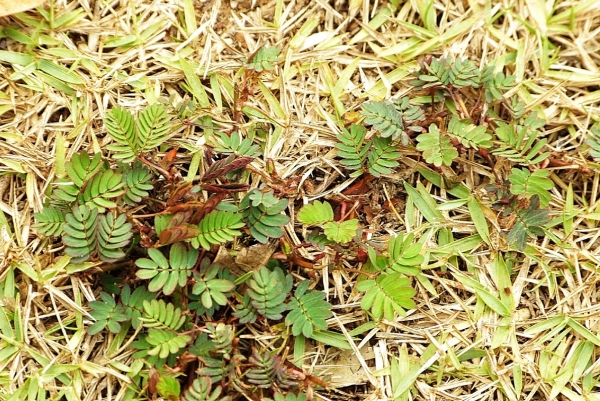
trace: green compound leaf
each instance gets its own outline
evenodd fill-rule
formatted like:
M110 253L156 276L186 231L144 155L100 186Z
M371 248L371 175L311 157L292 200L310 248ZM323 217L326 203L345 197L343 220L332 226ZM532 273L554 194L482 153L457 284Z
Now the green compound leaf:
M491 140L492 136L487 132L487 128L484 126L477 126L470 124L470 120L461 120L455 115L448 124L448 133L454 136L463 146L478 150L480 147L486 149L490 148L493 144Z
M76 201L78 196L80 192L80 188L73 183L64 179L60 179L53 183L54 189L52 195L52 199L61 203L66 203L70 204Z
M84 204L98 209L100 213L104 212L106 208L111 209L116 208L117 204L112 199L119 197L125 192L123 188L125 184L122 180L122 175L119 173L112 170L107 170L98 173L93 177L91 178L78 198L80 204Z
M363 104L361 114L367 118L363 121L367 125L372 125L374 129L378 130L382 138L386 138L390 137L392 141L400 137L407 137L404 127L403 116L401 112L396 108L394 104L388 101L371 101Z
M425 62L421 62L421 69L415 73L417 79L410 82L411 85L421 89L447 87L452 87L457 89L466 86L476 88L480 86L480 71L474 63L468 59L459 58L455 60L448 58L433 58L429 63Z
M66 222L63 227L64 233L62 239L66 247L65 253L73 258L70 260L74 263L80 263L85 261L94 254L96 247L96 233L98 209L89 207L85 205L75 205L70 213L65 216Z
M329 240L337 242L343 244L350 242L354 237L359 226L358 219L352 219L342 222L328 222L323 225L325 235L326 235Z
M545 124L544 120L537 118L537 114L535 111L519 124L512 123L508 124L501 121L497 121L494 133L497 139L497 147L491 153L497 156L503 157L514 163L529 165L534 165L546 159L551 153L547 152L540 153L546 144L548 139L544 138L538 141L537 139L541 134L538 129Z
M152 279L148 285L148 289L153 292L162 290L165 295L169 295L174 292L178 285L183 286L185 285L198 258L198 249L193 249L187 250L185 246L181 242L171 245L169 261L159 249L151 248L147 251L151 259L143 258L136 260L136 265L141 268L136 273L137 277L144 279Z
M132 167L123 167L124 173L123 171L122 179L125 183L124 189L125 191L122 202L130 206L134 206L141 202L143 198L149 195L148 191L152 190L154 186L152 182L152 172L138 161L136 161Z
M259 315L257 310L252 303L253 301L248 292L246 292L243 297L242 302L236 306L237 310L233 315L239 319L240 324L253 323L258 319Z
M139 145L135 127L133 115L128 111L119 107L113 107L107 114L104 120L109 136L119 145L108 145L107 149L115 152L114 158L121 159L126 163L132 162L138 154Z
M114 262L124 257L125 253L121 250L124 246L128 245L132 236L132 224L126 221L126 215L122 214L116 217L111 212L106 215L100 215L97 233L97 237L98 255L100 259L106 262Z
M283 235L283 231L281 227L290 222L288 217L280 213L287 207L288 201L284 199L279 200L273 195L273 191L263 193L256 189L247 194L240 203L240 208L243 209L242 215L242 219L248 228L252 236L261 243L267 243L269 238L278 238Z
M175 354L185 347L191 339L189 335L176 332L177 331L156 329L152 328L148 330L148 334L145 340L150 346L150 348L147 352L148 355L157 356L160 358L166 358L171 354Z
M482 71L480 80L484 86L485 90L486 101L489 103L503 99L503 93L512 88L516 78L514 75L505 76L503 72L494 73L496 66L492 64L484 67Z
M415 303L412 299L416 293L415 289L410 286L410 280L400 273L382 273L376 280L367 280L360 282L357 286L357 290L366 292L360 305L366 311L370 310L373 315L377 320L383 317L388 320L392 321L396 314L402 316L406 315L405 309L411 309L415 307Z
M264 192L257 190L253 190L248 193L248 198L251 202L251 206L257 207L261 205L268 208L275 206L280 200L274 196L273 191Z
M408 275L416 275L421 271L420 267L424 260L424 256L420 254L422 248L422 244L418 243L413 244L414 236L412 233L404 236L400 233L397 235L391 237L388 245L388 250L389 256L387 261L387 265L391 270Z
M324 301L325 295L322 291L307 291L310 282L308 280L301 282L296 290L289 304L290 311L286 317L285 322L287 326L292 326L292 332L295 337L301 334L308 338L312 336L314 329L326 330L328 326L325 320L332 316L330 303Z
M417 138L417 150L422 151L423 155L427 162L439 167L443 164L450 166L453 160L458 157L458 152L453 145L449 137L440 133L439 129L435 124L431 124L428 133L424 134L420 134Z
M280 357L276 353L267 351L261 352L254 349L249 361L252 367L246 373L245 377L247 381L257 387L266 389L296 386L297 382L291 376L287 374Z
M214 153L233 153L239 156L243 156L256 157L260 156L260 149L259 145L253 143L252 138L243 138L241 134L236 130L229 135L223 132L218 133L218 141L210 142L213 146Z
M376 177L379 177L383 174L389 174L393 172L393 168L397 167L399 163L396 161L402 156L401 152L396 151L396 146L390 138L381 138L377 137L373 139L372 144L367 153L366 160L366 167L369 173Z
M158 147L166 140L172 125L172 116L168 114L165 106L159 103L155 103L142 111L136 121L137 135L140 153L151 151Z
M312 225L320 225L325 223L334 219L334 214L333 210L331 206L328 202L321 202L317 200L312 203L313 204L308 204L302 207L297 216L297 220L303 224Z
M548 178L551 172L545 169L537 170L532 173L528 169L524 168L520 169L512 168L511 173L508 178L511 183L510 192L516 195L523 195L529 198L535 195L538 195L540 200L540 207L544 208L549 205L551 198L549 190L553 188L554 184L552 180Z
M205 216L198 225L199 234L190 241L194 248L202 247L208 251L212 245L225 243L233 240L235 236L239 236L241 233L240 228L244 226L242 219L242 214L234 212L214 210Z
M102 291L100 294L101 301L93 301L89 303L90 309L90 315L97 321L88 328L88 334L93 335L100 332L106 328L113 333L119 333L121 330L121 323L125 321L129 320L125 312L125 308L121 305L117 305L114 299L108 294Z
M210 377L202 376L195 379L192 384L185 392L182 397L182 401L229 401L231 397L223 397L219 398L222 391L222 387L218 386L212 392L212 383Z
M282 57L278 56L281 50L279 48L266 46L261 48L257 51L255 55L248 60L247 67L249 69L255 70L257 72L261 72L264 70L271 71L275 67L272 65L282 60Z
M115 107L111 109L104 120L108 133L117 144L108 145L107 149L114 152L113 158L120 159L125 163L132 163L139 154L153 150L162 144L167 138L172 125L171 121L172 117L167 111L164 105L159 103L155 103L143 110L136 120L130 112L119 107Z
M267 267L263 267L258 270L253 272L252 278L248 281L248 288L246 292L251 300L251 304L258 314L272 320L278 320L282 318L282 313L287 310L287 306L284 302L288 294L291 290L293 284L291 275L286 275L278 268L271 272ZM245 307L242 305L238 305L238 312ZM240 315L236 312L236 316Z
M74 155L69 162L67 162L65 167L69 177L76 186L80 188L93 176L103 167L103 165L100 153L95 154L91 160L89 154L85 151L81 151Z
M137 287L132 293L129 286L125 285L121 291L121 302L125 310L125 313L130 320L134 329L137 330L142 323L140 319L144 313L144 302L153 300L156 295L157 294L149 292L144 286Z
M34 216L37 222L33 226L42 234L48 236L58 236L62 234L64 225L66 221L64 213L60 208L52 206L47 206L39 213L35 213Z
M342 128L342 132L338 136L338 141L335 146L337 150L337 154L341 159L340 163L350 170L358 170L350 175L352 176L360 176L363 172L363 163L365 162L367 153L370 147L371 141L365 142L366 128L363 126L352 124L349 130Z
M169 376L162 376L158 379L158 383L156 385L156 389L158 393L163 399L172 400L179 400L181 391L181 387L179 381L175 377Z
M235 288L235 284L231 281L226 279L220 279L216 278L221 268L217 263L211 264L209 258L204 258L199 266L200 274L194 272L194 276L196 283L192 289L192 293L199 296L204 308L209 309L215 304L223 306L227 304L227 300L230 292Z
M507 239L510 245L514 245L521 252L525 250L528 237L535 239L539 236L544 234L543 226L551 220L546 209L538 209L539 203L539 197L535 194L531 200L528 208L516 211L517 220L509 232Z
M175 307L172 303L168 303L163 300L146 300L142 300L143 306L143 313L140 317L140 321L144 327L151 328L168 328L173 330L177 330L182 327L186 320L186 317L180 309Z

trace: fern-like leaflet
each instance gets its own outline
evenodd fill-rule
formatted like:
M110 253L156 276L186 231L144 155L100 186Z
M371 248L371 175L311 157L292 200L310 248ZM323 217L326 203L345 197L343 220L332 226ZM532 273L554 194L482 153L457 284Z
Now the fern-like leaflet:
M422 132L422 127L418 124L425 120L425 114L422 108L416 105L411 105L409 97L405 96L396 100L395 105L398 110L401 111L404 123L406 129L416 132ZM401 142L404 146L408 144L408 137L403 135Z
M246 67L260 73L264 70L270 71L274 68L273 64L278 62L282 59L279 55L281 49L275 47L271 47L267 46L265 47L261 47L248 61Z
M314 329L325 330L327 329L326 319L331 318L331 306L328 302L324 301L325 295L322 291L308 291L309 281L302 281L296 289L288 307L290 311L286 317L285 321L286 325L291 326L293 335L297 336L301 334L308 338L312 336Z
M491 140L492 136L487 131L486 126L476 126L470 123L470 120L461 120L455 115L448 124L448 133L455 137L463 146L476 150L480 148L486 149L491 148L493 144Z
M183 243L178 242L171 246L169 259L166 258L161 251L155 248L151 248L147 251L151 259L145 258L136 259L136 265L141 268L135 273L139 278L152 280L148 285L148 289L153 292L162 290L165 295L169 295L174 292L178 285L184 287L198 258L198 250L193 248L188 251Z
M458 156L458 152L448 136L442 134L439 129L435 124L431 124L427 134L420 134L417 138L418 142L417 146L417 150L423 152L423 156L427 162L439 167L443 164L449 166Z
M185 391L182 397L182 401L230 401L231 397L227 396L221 397L222 388L218 386L211 392L212 383L210 377L202 376L197 378L193 381L191 386Z
M240 228L244 226L242 219L242 214L228 211L214 210L205 216L198 225L199 234L190 241L194 248L202 247L208 251L212 245L225 243L234 239L234 237L241 234Z
M363 172L363 164L366 158L366 155L369 148L364 142L366 131L365 127L354 124L352 124L349 130L342 128L342 132L338 135L339 142L336 143L337 153L341 159L340 163L350 170L356 171L351 174L352 177L360 176Z
M240 208L243 209L242 215L242 219L249 229L252 236L261 243L267 243L269 238L279 238L283 235L283 231L281 227L289 222L289 217L280 213L287 207L288 201L284 199L279 200L273 195L273 191L262 193L260 190L256 189L251 191L244 197L240 203Z
M551 197L549 190L553 188L554 184L552 180L548 178L550 174L550 170L538 170L531 172L525 168L520 169L516 168L512 168L511 173L508 178L511 183L510 192L516 195L523 195L528 198L536 195L539 196L540 207L543 208L547 207L550 203Z
M539 197L535 194L531 199L529 206L524 209L515 211L517 220L509 232L507 237L509 244L514 245L520 251L525 250L527 237L530 237L535 239L539 236L544 234L543 226L551 220L546 209L539 209Z
M348 243L354 238L359 227L359 223L357 219L350 219L342 222L332 221L325 223L323 226L324 233L329 240L342 244Z
M41 234L48 236L58 236L62 234L64 225L66 221L64 213L60 208L53 206L45 206L41 212L33 214L37 222L33 225L38 229Z
M236 306L237 310L233 315L239 319L240 324L252 323L256 321L259 317L259 313L256 308L253 304L253 300L247 290L242 297L241 303Z
M413 243L414 237L412 233L405 236L400 233L391 237L388 244L388 258L378 257L374 248L369 248L368 251L369 258L373 266L380 270L388 272L397 272L414 276L420 272L420 267L424 260L424 258L420 253L423 244L417 243Z
M119 107L113 107L107 114L104 120L108 134L120 145L110 145L106 148L115 152L115 158L121 159L125 162L132 162L137 154L139 146L135 128L134 117L129 111Z
M207 309L212 308L215 303L222 306L227 304L227 294L235 288L235 286L233 282L229 280L216 278L220 268L220 267L217 263L211 264L209 258L204 258L199 266L200 274L194 272L194 277L196 281L192 289L192 293L199 296L203 306Z
M132 327L137 330L142 323L141 319L145 312L144 302L145 303L153 300L156 295L157 294L147 291L145 287L141 286L137 288L132 292L129 286L125 285L121 291L120 300L125 310L125 314L131 321Z
M475 88L479 87L480 81L480 72L476 65L470 60L461 58L454 60L447 58L434 58L429 62L422 62L420 70L415 73L417 79L410 82L412 86L423 89L434 88L461 88L467 86Z
M72 261L76 263L85 261L92 256L96 248L97 240L96 233L98 209L94 208L90 208L84 205L75 205L70 213L65 216L66 222L63 227L64 233L62 240L66 247L64 253L72 257Z
M104 215L100 215L97 233L98 254L100 259L107 262L114 262L124 257L126 255L121 249L128 244L132 236L132 224L126 221L126 215L122 214L117 216L110 212Z
M359 224L357 219L352 219L341 222L333 221L334 217L333 210L330 204L327 202L316 201L312 204L305 205L298 214L298 221L308 225L318 225L322 226L327 239L334 242L343 244L351 241L356 234Z
M55 187L52 196L53 200L69 203L75 202L89 181L98 173L107 169L102 160L100 152L92 157L85 151L81 151L72 156L71 160L66 163L65 167L67 171L69 179L61 179L54 183Z
M171 122L172 116L168 114L166 109L161 103L155 103L142 111L136 120L130 112L119 107L115 107L111 109L104 120L108 133L117 144L108 145L107 149L113 151L115 159L121 159L125 163L131 163L139 154L153 150L163 143L167 138L169 131L172 127Z
M328 202L323 202L316 200L311 204L308 204L302 207L296 216L298 221L304 224L311 225L321 225L327 222L334 220L334 214L333 209Z
M494 73L495 67L494 65L487 65L482 69L480 79L485 89L485 96L488 103L502 99L503 97L502 91L506 91L513 87L516 77L513 75L506 76L503 72Z
M82 151L73 155L70 161L66 163L65 167L69 177L76 186L80 188L103 167L102 159L100 153L96 153L91 160L88 152Z
M175 307L172 303L168 303L163 300L154 300L143 300L143 313L140 317L140 322L147 328L164 328L173 330L177 330L186 322L186 317L180 309Z
M233 343L235 336L235 330L234 326L222 323L212 324L206 325L214 348L213 351L215 353L222 354L226 359L230 358L233 350Z
M245 376L249 382L261 388L286 388L296 384L287 373L285 368L279 356L267 351L261 353L254 349L253 352L248 361L254 366L247 371Z
M255 321L257 314L272 320L278 320L283 317L282 313L286 311L288 307L285 301L289 292L291 291L293 283L291 274L286 275L278 268L271 272L267 267L262 267L258 270L253 272L252 277L248 282L248 288L244 296L244 302L237 305L237 312L233 315L249 323Z
M538 141L537 138L540 134L537 129L546 123L542 120L537 118L537 114L534 112L525 119L521 124L507 123L500 121L496 122L497 126L494 132L497 138L499 146L496 149L492 150L492 154L503 157L513 162L528 165L534 165L546 159L550 154L550 152L540 153L548 140L544 138Z
M92 335L98 333L106 328L113 333L119 333L121 330L121 323L129 320L125 308L121 305L117 305L112 296L102 291L100 294L101 301L93 301L89 303L91 309L90 314L96 321L88 329L88 334Z
M406 315L405 309L411 309L415 307L415 303L412 299L416 293L415 289L411 287L410 280L401 273L394 272L392 273L383 273L375 279L366 280L359 283L357 289L365 293L361 302L361 307L365 310L370 310L373 316L377 319L383 318L392 321L396 314L402 316Z
M142 201L142 198L147 197L154 186L151 182L152 176L152 172L147 168L143 166L141 162L137 161L130 167L122 167L123 172L122 177L125 184L124 188L125 192L123 198L123 203L128 205L133 206Z
M79 196L78 200L80 204L86 204L98 208L102 214L106 208L110 209L115 208L117 204L113 199L121 196L124 192L123 188L125 184L122 180L121 174L112 170L108 169L94 175L87 184Z
M371 101L363 104L361 114L367 118L363 122L368 125L372 125L374 129L378 130L382 138L386 138L391 137L392 141L400 137L403 137L403 142L407 142L407 135L404 129L404 125L402 113L396 108L394 104L388 101Z
M372 142L372 146L367 153L366 165L367 171L375 177L379 177L383 174L389 174L393 172L392 169L398 166L397 160L402 156L402 153L397 151L396 147L390 138L383 138L375 137Z
M171 354L175 354L185 347L187 343L192 339L188 334L182 334L175 331L154 329L149 329L148 334L145 340L150 346L150 348L147 352L148 355L157 356L160 358L166 358Z
M241 133L234 131L229 135L223 132L218 134L219 139L209 142L213 147L213 151L216 152L226 154L233 153L239 156L259 157L260 153L260 148L258 145L254 144L252 138L243 138Z

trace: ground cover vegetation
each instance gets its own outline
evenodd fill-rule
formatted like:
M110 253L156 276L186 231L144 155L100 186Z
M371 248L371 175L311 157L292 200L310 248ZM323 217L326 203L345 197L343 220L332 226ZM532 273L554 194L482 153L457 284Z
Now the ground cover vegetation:
M568 3L425 2L247 2L139 1L51 1L46 7L3 18L0 165L0 398L4 400L226 400L395 399L600 400L598 354L600 343L597 299L600 135L598 117L600 8L593 0Z

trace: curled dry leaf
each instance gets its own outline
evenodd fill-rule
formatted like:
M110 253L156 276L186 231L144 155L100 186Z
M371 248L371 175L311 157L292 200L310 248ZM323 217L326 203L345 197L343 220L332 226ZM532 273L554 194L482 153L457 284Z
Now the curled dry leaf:
M32 8L42 5L46 0L21 0L17 1L13 0L0 0L0 16L12 15L13 14L25 11Z
M231 272L237 275L242 275L250 271L254 271L265 265L269 260L273 254L277 246L277 241L272 241L266 244L257 244L249 247L245 247L238 251L235 260L230 254L226 247L221 246L213 262L217 263L224 267L228 268Z

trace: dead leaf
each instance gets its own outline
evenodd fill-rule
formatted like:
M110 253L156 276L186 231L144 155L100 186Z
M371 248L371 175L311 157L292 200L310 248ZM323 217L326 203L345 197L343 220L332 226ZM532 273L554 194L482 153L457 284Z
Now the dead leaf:
M46 0L21 0L17 1L13 0L0 0L0 16L12 15L13 14L25 11L32 8L42 5Z
M266 244L259 244L243 248L239 251L238 251L235 259L232 257L226 247L221 246L213 262L219 264L223 267L227 268L233 273L237 275L242 275L248 272L257 270L268 262L278 245L278 241L272 241Z
M238 252L235 260L237 265L246 271L254 271L267 264L267 263L273 254L278 245L278 241L271 241L266 244L257 244L242 249Z

